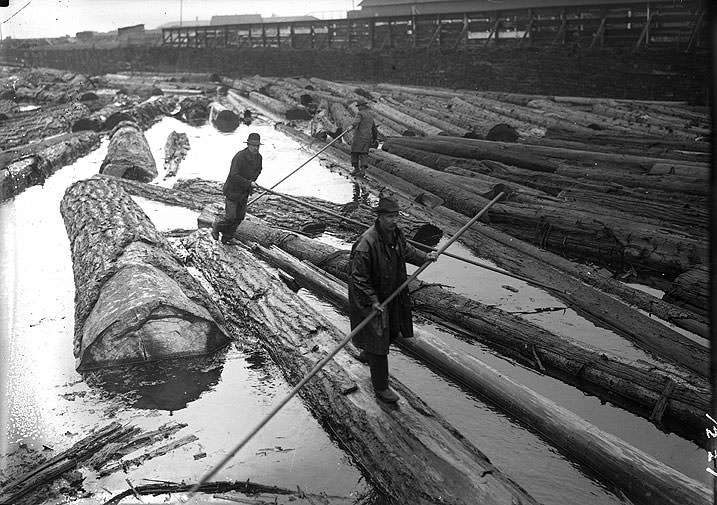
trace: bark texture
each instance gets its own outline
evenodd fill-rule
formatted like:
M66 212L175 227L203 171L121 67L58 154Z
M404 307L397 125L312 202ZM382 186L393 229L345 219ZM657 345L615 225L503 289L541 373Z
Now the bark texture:
M94 178L75 183L68 188L61 204L61 210L71 245L76 292L74 352L79 369L127 362L142 361L210 353L226 345L228 339L221 325L223 318L199 283L188 273L167 242L136 203L110 178Z

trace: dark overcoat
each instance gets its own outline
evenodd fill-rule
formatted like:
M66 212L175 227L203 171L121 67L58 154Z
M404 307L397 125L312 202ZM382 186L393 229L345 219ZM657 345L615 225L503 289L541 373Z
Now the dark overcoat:
M376 137L377 132L373 116L369 110L363 109L365 110L359 110L353 123L355 128L351 145L351 152L364 154L368 153L372 142Z
M350 319L352 330L372 312L372 303L377 302L381 303L406 280L406 261L416 265L421 265L427 260L426 254L407 243L403 234L398 227L394 230L393 240L389 240L386 234L380 231L377 223L366 231L353 245L350 258L349 293ZM352 338L356 346L374 354L387 355L391 341L397 337L398 331L405 338L413 337L413 330L410 295L406 287L389 305L382 315L378 314Z
M246 200L251 192L251 183L256 181L262 170L262 156L258 153L252 153L246 148L236 153L231 162L229 174L223 186L223 193L228 199L241 202Z

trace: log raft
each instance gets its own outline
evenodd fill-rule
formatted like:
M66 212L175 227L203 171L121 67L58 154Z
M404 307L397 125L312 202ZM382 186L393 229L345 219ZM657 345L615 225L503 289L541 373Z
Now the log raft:
M667 408L660 419L652 419L663 426L699 443L703 442L704 414L709 404L709 388L705 380L689 374L682 378L669 371L659 371L653 366L627 360L574 342L537 327L520 318L447 291L440 287L417 282L412 288L418 311L443 324L447 323L470 338L477 338L500 352L529 366L537 366L534 356L539 355L545 373L618 405L648 419L661 398L665 383L672 382L677 386L667 400ZM289 253L319 266L336 277L344 279L348 266L348 253L285 229L293 227L283 217L280 225L283 229L274 228L250 214L239 228L235 237L267 246L276 245ZM197 210L206 205L199 217L199 226L209 227L221 206L221 195L217 183L186 182L182 184L186 191L122 180L120 184L131 194L173 205L179 205ZM278 214L300 216L301 208L273 196L265 208L278 210ZM348 214L353 220L364 220L368 213ZM351 239L361 232L354 224ZM318 202L320 206L334 210L328 202ZM259 212L273 222L274 214ZM333 221L334 217L328 216L326 221ZM262 203L260 198L253 206ZM312 198L312 205L319 201Z
M683 365L705 377L709 374L709 356L705 344L695 342L651 317L633 309L635 303L648 314L658 313L661 318L707 338L708 330L705 321L693 313L665 303L660 299L603 275L595 268L578 264L478 222L462 236L461 242L480 256L489 259L505 270L556 288L553 294L598 326L609 328L647 350ZM404 200L398 192L406 212L418 219L436 226L448 235L454 233L466 223L467 217L441 206L429 211L424 206L415 204L412 199ZM317 150L325 145L283 124L278 128L309 147ZM336 162L348 165L348 155L333 146L322 152ZM368 163L369 185L373 180L388 181L386 172ZM619 300L600 291L600 289L617 296ZM423 189L413 186L415 195ZM405 180L403 185L412 186ZM382 186L391 182L383 182Z
M67 189L60 208L70 240L76 291L74 353L78 370L130 362L139 362L177 357L208 354L226 345L229 340L222 325L223 318L204 289L189 273L175 255L165 238L156 230L147 216L117 183L106 177L78 181Z
M653 504L657 499L661 503L709 503L710 492L704 485L685 476L617 437L603 431L573 413L518 383L472 356L456 351L428 332L416 328L416 338L410 339L399 338L396 343L402 348L437 367L443 373L455 379L532 430L537 432L564 453L597 473L605 480L623 490L633 503ZM347 314L349 307L346 284L321 274L319 270L285 253L275 246L269 249L257 245L253 250L276 266L292 275L304 287L325 296Z
M704 413L709 404L709 387L707 381L682 370L683 377L656 366L632 361L552 333L516 316L448 291L441 287L414 280L409 288L417 311L433 320L456 328L468 338L477 339L501 353L528 365L538 367L535 361L537 355L545 373L623 407L647 419L663 396L664 385L671 381L679 391L674 390L666 399L668 407L654 422L699 443L703 443ZM238 229L235 236L242 241L255 242L267 247L275 246L300 259L310 262L339 279L347 281L349 252L288 231L270 227L262 220L249 216ZM220 210L219 205L207 209L199 216L199 227L209 227Z
M353 457L376 487L392 502L419 504L445 503L456 504L533 504L538 503L525 491L489 462L488 458L462 436L440 416L395 378L390 381L401 397L397 406L390 407L376 403L367 368L355 360L344 350L325 366L314 380L309 381L300 393L311 411ZM236 246L225 247L212 240L206 232L190 236L185 242L191 263L201 271L218 294L228 318L249 322L289 382L295 384L344 337L342 333L299 298L249 253ZM236 307L242 307L241 313L234 312Z

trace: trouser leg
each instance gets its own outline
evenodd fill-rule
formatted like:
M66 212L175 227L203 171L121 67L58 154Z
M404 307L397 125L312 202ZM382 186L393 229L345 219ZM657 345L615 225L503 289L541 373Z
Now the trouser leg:
M371 375L371 379L374 389L380 391L388 389L389 385L388 360L388 356L369 353L366 353L368 360Z

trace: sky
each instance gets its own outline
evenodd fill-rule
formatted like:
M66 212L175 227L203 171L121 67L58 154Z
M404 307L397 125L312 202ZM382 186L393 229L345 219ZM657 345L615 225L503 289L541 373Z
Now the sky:
M214 15L260 14L264 17L277 16L312 15L322 19L339 18L345 17L347 10L358 9L359 0L75 0L9 0L9 7L0 7L0 28L2 37L27 38L74 36L77 32L89 30L104 32L143 23L148 30L163 24L180 21L180 15L185 26L196 20L208 20Z

